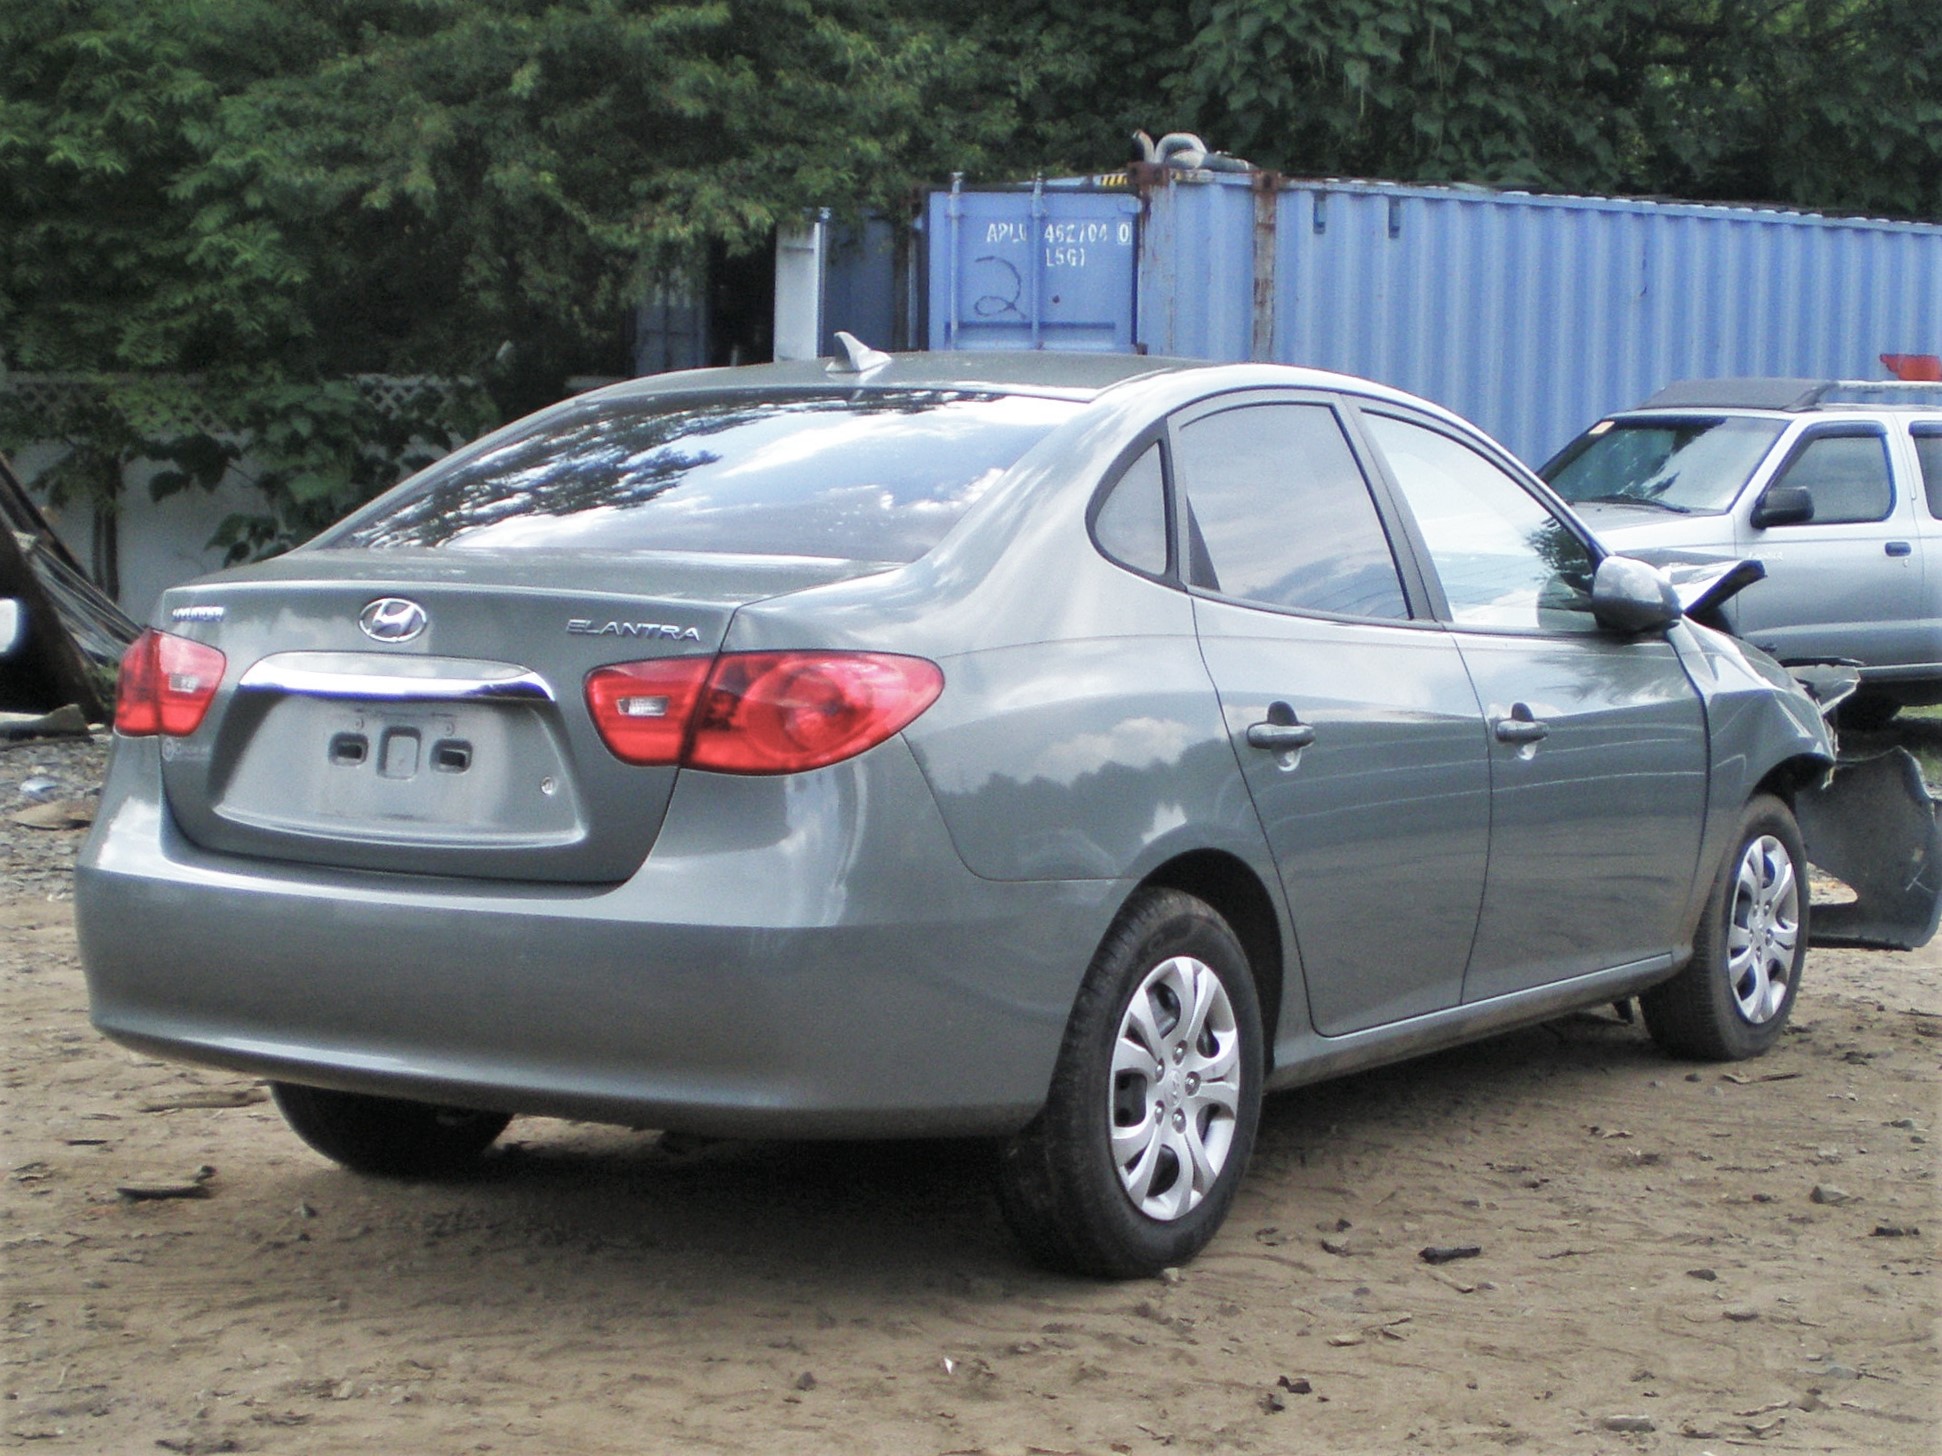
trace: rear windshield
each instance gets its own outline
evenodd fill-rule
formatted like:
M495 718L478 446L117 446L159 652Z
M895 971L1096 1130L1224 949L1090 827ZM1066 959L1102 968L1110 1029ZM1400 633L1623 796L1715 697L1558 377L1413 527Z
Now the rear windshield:
M1604 421L1588 430L1543 468L1542 475L1565 500L1574 503L1616 503L1653 506L1680 513L1714 513L1727 509L1786 426L1782 421L1744 417Z
M782 396L741 392L592 402L544 412L514 431L436 464L318 539L321 546L387 548L643 550L776 555L890 562L914 561L936 544L985 488L1039 440L1082 407L1073 401L955 391L882 391Z

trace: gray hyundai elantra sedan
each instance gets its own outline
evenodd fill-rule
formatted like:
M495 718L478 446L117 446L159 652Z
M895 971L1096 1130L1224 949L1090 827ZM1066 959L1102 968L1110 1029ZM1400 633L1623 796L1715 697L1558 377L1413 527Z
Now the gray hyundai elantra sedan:
M1183 1262L1214 1237L1247 1165L1263 1093L1635 995L1653 1036L1676 1055L1736 1059L1766 1050L1789 1016L1807 945L1805 856L1791 806L1833 760L1816 706L1759 652L1688 619L1659 570L1609 555L1519 462L1449 412L1380 385L1311 370L1106 356L879 355L856 348L844 360L657 376L569 400L458 450L289 555L170 590L123 666L111 769L76 891L95 1024L136 1049L267 1078L296 1133L348 1167L399 1176L452 1172L483 1152L515 1113L566 1116L719 1136L996 1136L1001 1208L1031 1253L1056 1267L1123 1276Z

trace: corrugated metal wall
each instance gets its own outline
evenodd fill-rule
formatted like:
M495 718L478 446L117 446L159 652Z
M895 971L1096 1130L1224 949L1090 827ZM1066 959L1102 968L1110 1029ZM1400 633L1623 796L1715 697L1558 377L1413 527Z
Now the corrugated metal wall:
M1092 216L1113 193L1060 188L962 193L957 252L944 226L950 194L934 194L930 211L931 347L1106 347L1219 359L1265 358L1362 374L1430 397L1471 418L1536 464L1602 414L1637 403L1674 378L1759 375L1882 378L1881 353L1942 353L1942 226L1843 219L1770 210L1363 183L1317 183L1254 177L1167 174L1140 192L1137 300L1124 300L1115 256L1088 258L1085 271L1044 272L1049 240L1070 210ZM1038 267L1051 308L1087 299L1083 328L1029 319L1029 287L1017 289L1020 309L972 318L979 298L941 282L994 266L970 258L993 238L1019 238L1013 271Z
M1539 462L1601 414L1640 402L1672 378L1732 376L1883 378L1882 353L1942 351L1942 227L1833 219L1773 211L1393 187L1290 184L1276 198L1273 359L1363 374L1438 400L1477 422L1527 458ZM1165 210L1208 211L1210 206L1175 186ZM1243 340L1234 332L1214 357L1238 357Z

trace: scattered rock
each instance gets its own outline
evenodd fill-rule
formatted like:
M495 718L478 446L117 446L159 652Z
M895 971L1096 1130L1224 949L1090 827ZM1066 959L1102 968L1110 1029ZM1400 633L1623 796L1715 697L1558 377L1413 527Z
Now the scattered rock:
M1419 1251L1419 1259L1435 1266L1458 1260L1479 1257L1482 1251L1479 1245L1468 1244L1464 1245L1438 1246L1426 1247Z
M1286 1411L1286 1402L1280 1395L1273 1392L1268 1392L1261 1397L1260 1404L1264 1412L1271 1414L1280 1413Z
M1301 1377L1291 1378L1285 1375L1278 1378L1277 1385L1282 1389L1292 1394L1299 1395L1311 1394L1313 1390L1312 1384L1308 1379Z
M221 1088L190 1091L173 1097L139 1104L138 1110L145 1113L158 1113L180 1110L236 1108L268 1101L268 1092L259 1085L241 1088Z
M1162 1282L1172 1285L1177 1285L1183 1282L1184 1276L1182 1270L1176 1267L1168 1267L1161 1269L1159 1277Z
M91 727L80 707L74 704L67 704L45 713L0 712L0 739L23 740L34 738L88 737Z
M811 1391L817 1387L818 1382L812 1371L803 1371L794 1383L794 1389L803 1392Z
M1888 1225L1884 1224L1875 1226L1870 1237L1896 1238L1913 1237L1920 1235L1920 1228L1913 1226Z
M1723 1319L1734 1322L1748 1322L1757 1321L1760 1317L1760 1313L1755 1307L1744 1305L1729 1306L1722 1311Z
M1829 1205L1833 1206L1845 1204L1855 1201L1854 1195L1831 1185L1820 1185L1816 1184L1810 1194L1811 1201L1819 1205Z
M11 815L12 822L29 828L57 831L81 829L92 824L96 808L91 800L72 799L51 803L39 804Z
M1600 1423L1602 1429L1613 1432L1630 1433L1652 1433L1656 1431L1656 1424L1648 1417L1640 1415L1615 1415L1604 1418Z
M1351 1256L1355 1251L1346 1241L1324 1237L1320 1241L1320 1247L1329 1254L1344 1257Z
M1342 1334L1328 1337L1328 1345L1335 1347L1349 1347L1361 1345L1364 1338L1359 1334Z
M116 1184L117 1192L124 1200L133 1201L202 1198L210 1196L209 1180L215 1176L215 1168L203 1164L188 1179L135 1179Z
M1707 1282L1716 1282L1718 1278L1717 1272L1709 1268L1698 1268L1685 1271L1687 1276L1696 1279Z

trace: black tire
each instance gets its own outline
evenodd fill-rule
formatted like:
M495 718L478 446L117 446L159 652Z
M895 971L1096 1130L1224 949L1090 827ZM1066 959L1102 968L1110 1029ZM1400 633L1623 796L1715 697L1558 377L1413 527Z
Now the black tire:
M346 1167L362 1172L406 1177L450 1175L473 1163L509 1124L509 1115L278 1082L271 1085L274 1101L288 1124L311 1148Z
M1886 729L1899 713L1903 705L1896 699L1880 692L1863 690L1857 692L1837 708L1836 715L1839 727L1858 732L1873 732Z
M1227 923L1205 903L1180 891L1139 892L1122 911L1092 961L1070 1016L1045 1108L1001 1149L997 1177L1004 1217L1034 1260L1063 1272L1122 1278L1150 1275L1192 1259L1214 1237L1230 1207L1252 1151L1262 1097L1263 1037L1256 987L1245 951ZM1180 1041L1163 1035L1152 1070L1115 1070L1116 1053L1130 1061L1150 1037L1133 1008L1137 996L1151 1031L1186 1032ZM1191 1011L1180 1015L1176 986L1199 985L1205 1030L1189 1045ZM1113 1146L1116 1129L1126 1150L1143 1138L1146 1146L1124 1175ZM1184 1166L1176 1148L1204 1153L1200 1179Z
M1695 931L1693 958L1679 974L1639 997L1648 1032L1659 1045L1674 1055L1710 1061L1740 1060L1764 1054L1780 1038L1797 995L1808 943L1809 894L1806 861L1799 829L1789 808L1778 798L1761 794L1747 805Z

